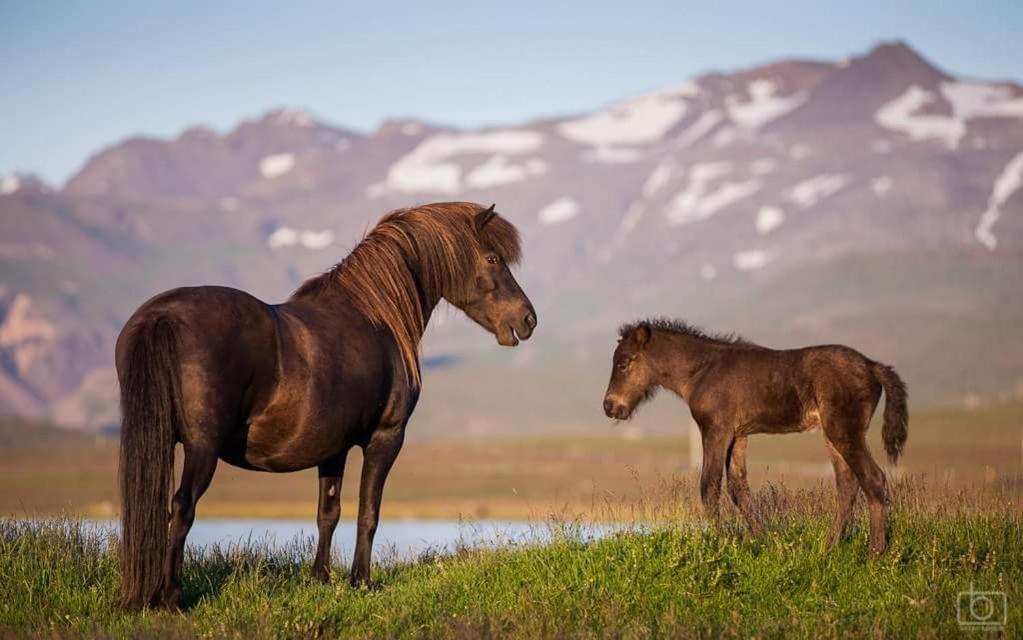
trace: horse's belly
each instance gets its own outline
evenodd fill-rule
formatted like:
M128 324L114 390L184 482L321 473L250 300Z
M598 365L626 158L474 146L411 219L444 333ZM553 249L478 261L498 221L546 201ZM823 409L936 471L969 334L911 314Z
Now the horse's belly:
M290 472L314 467L348 450L352 444L346 441L343 429L329 428L325 425L304 425L296 429L272 423L252 423L241 446L230 447L221 453L221 458L233 465L245 468L273 472Z

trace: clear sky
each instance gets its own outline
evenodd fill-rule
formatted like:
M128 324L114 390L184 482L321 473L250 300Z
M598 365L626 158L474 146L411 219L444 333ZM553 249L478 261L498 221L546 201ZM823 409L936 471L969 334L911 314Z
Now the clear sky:
M295 3L237 2L0 1L0 174L26 169L58 184L78 169L90 153L135 134L169 136L194 123L225 130L242 118L279 106L305 107L329 122L370 131L384 118L408 116L465 126L518 122L532 117L586 110L623 96L685 80L706 70L729 70L789 56L835 59L863 52L879 40L903 39L943 68L957 74L1000 79L1023 79L1023 0L948 3L937 0L885 2L782 1L733 3L641 2L465 2Z

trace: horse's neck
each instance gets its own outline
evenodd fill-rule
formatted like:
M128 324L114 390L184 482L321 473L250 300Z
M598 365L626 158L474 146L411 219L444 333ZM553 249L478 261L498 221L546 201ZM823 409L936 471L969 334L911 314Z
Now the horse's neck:
M687 401L692 384L706 364L714 358L716 351L713 345L691 336L663 333L654 337L656 342L651 350L654 368L657 373L659 385L676 393Z

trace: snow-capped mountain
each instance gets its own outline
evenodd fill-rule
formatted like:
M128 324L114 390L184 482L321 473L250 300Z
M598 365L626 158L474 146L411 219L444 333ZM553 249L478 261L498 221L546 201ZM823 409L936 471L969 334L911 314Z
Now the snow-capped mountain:
M122 321L149 295L176 285L216 283L243 287L271 301L283 299L301 279L339 260L384 211L421 202L456 199L492 203L522 229L526 254L520 278L541 316L538 335L512 355L494 355L490 339L443 315L429 334L427 351L528 369L604 370L617 324L641 315L679 315L777 346L842 340L901 368L922 403L958 402L971 393L986 397L1023 390L1023 308L1018 281L1023 260L1023 86L955 77L940 70L903 43L888 43L859 56L836 62L788 60L734 73L713 73L567 117L472 132L410 120L387 122L370 135L339 128L302 111L278 110L224 133L196 126L173 140L132 139L97 153L62 189L51 189L25 175L0 179L0 265L0 410L95 426L113 423L112 341Z

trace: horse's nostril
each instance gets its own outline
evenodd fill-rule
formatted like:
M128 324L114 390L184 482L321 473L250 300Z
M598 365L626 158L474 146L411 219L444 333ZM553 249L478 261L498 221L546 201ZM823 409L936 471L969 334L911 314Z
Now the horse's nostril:
M605 399L603 405L604 410L606 415L612 415L614 408L614 403L609 399Z
M535 314L532 312L530 312L525 316L524 321L527 327L531 329L535 328L537 324L537 320Z

